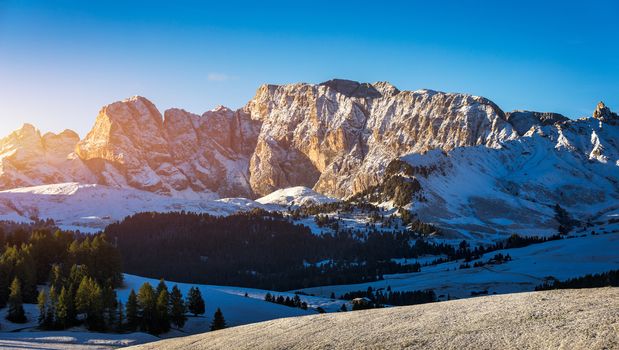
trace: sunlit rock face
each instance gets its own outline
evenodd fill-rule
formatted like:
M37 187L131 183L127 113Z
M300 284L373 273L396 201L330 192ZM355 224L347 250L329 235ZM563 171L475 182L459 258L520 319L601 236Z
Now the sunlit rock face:
M593 114L593 118L597 119L602 122L614 125L618 123L619 121L619 116L615 113L612 112L603 102L599 102Z
M255 194L267 194L276 189L299 185L312 187L319 192L339 197L347 197L377 183L389 161L404 154L437 149L449 150L460 146L483 145L490 147L500 147L502 141L517 138L517 133L506 120L505 115L495 104L485 98L461 94L450 94L428 90L400 91L388 83L363 84L342 80L334 80L320 84L265 85L259 88L256 95L244 108L253 118L263 123L250 166L250 182Z
M0 189L63 182L95 183L113 186L134 188L168 195L197 197L236 196L257 198L282 188L304 186L334 197L345 198L379 183L389 162L403 155L433 150L448 151L464 146L481 146L498 150L507 142L537 132L555 133L561 146L574 147L564 135L574 132L588 137L593 148L587 151L591 159L613 160L608 150L614 141L605 135L606 130L573 131L577 124L558 114L516 111L507 114L486 98L427 90L401 91L387 82L369 84L345 80L333 80L320 84L262 85L244 108L234 111L221 106L200 116L181 109L169 109L162 114L151 101L139 96L107 105L101 109L90 132L80 141L78 135L71 131L43 135L29 124L0 141ZM614 125L618 117L601 103L594 113L595 124Z
M48 133L42 136L40 132L33 125L26 124L20 129L15 131L6 137L0 140L0 189L73 181L86 182L95 182L95 177L74 152L76 146L79 141L79 137L75 132L67 130L59 134Z
M174 109L166 111L164 127L168 139L170 151L173 157L175 165L187 179L192 190L199 191L206 189L216 192L222 196L231 196L254 197L249 182L248 171L250 158L255 146L260 124L250 119L249 115L241 111L233 111L224 107L219 107L200 116L182 110Z
M150 191L168 194L180 192L216 192L224 196L237 195L252 196L247 178L250 151L255 143L256 127L246 114L222 108L207 112L200 116L178 109L172 109L165 112L165 119L151 102L140 96L105 106L99 114L92 130L77 146L76 153L100 175L100 182L107 185L127 186Z

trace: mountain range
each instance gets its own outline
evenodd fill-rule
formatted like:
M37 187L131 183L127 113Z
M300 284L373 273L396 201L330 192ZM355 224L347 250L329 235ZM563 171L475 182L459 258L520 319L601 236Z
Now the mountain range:
M394 176L418 184L409 202L405 204L423 220L435 223L448 231L467 236L515 231L544 233L556 230L553 205L559 203L575 216L592 220L614 208L619 199L619 117L601 102L590 117L573 120L559 114L524 111L504 112L493 102L483 97L427 90L401 91L387 82L365 83L335 79L319 84L262 85L245 106L236 111L221 106L199 116L181 109L169 109L162 113L146 98L137 96L105 106L100 111L90 132L82 139L73 131L41 134L34 126L28 124L0 140L0 190L61 183L91 184L142 191L177 198L209 200L224 197L258 198L288 187L303 186L330 197L344 199L378 188ZM387 174L388 167L396 158L408 164L412 170Z

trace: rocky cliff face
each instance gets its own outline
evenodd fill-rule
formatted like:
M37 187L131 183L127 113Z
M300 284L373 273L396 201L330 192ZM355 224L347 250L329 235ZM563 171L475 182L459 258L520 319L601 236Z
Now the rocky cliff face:
M77 146L76 153L100 176L99 182L106 185L127 186L149 191L168 194L214 192L224 196L252 196L247 177L249 158L254 146L257 133L256 124L243 112L234 112L225 108L219 108L200 116L178 109L172 109L165 112L165 119L151 102L142 97L135 97L124 101L111 104L101 110L91 131Z
M513 112L510 117L517 116L524 121L540 118L520 138L504 142L500 149L480 146L458 148L447 152L436 150L423 154L413 153L405 156L390 166L381 186L382 201L392 200L394 204L408 207L420 220L438 225L445 236L456 238L490 239L505 238L515 232L526 235L552 235L558 232L559 225L554 208L557 203L579 222L578 232L591 232L591 223L610 223L618 208L619 197L619 126L612 112L600 104L593 115L607 117L572 120L551 118L544 121L537 112Z
M593 114L593 118L598 119L599 121L613 125L616 125L619 121L619 116L615 113L611 112L611 111L603 102L599 102Z
M505 115L495 104L484 98L461 94L450 94L428 90L412 91L400 91L388 83L362 84L348 81L334 80L319 85L299 84L278 86L266 85L259 88L256 95L245 108L252 118L263 123L250 166L250 183L256 194L267 194L278 188L300 185L310 187L328 195L346 197L376 184L389 161L401 155L413 152L423 152L435 148L449 150L460 146L483 145L499 148L502 141L516 138L517 134L506 120Z
M161 114L151 102L142 97L135 97L102 107L91 130L82 141L71 131L42 135L29 124L0 141L0 189L71 181L133 188L171 195L208 197L212 195L257 197L285 187L306 186L331 196L346 197L379 183L387 163L400 156L412 153L422 153L435 149L447 151L463 146L484 146L498 150L507 141L518 139L534 127L565 123L566 118L555 114L531 112L515 112L506 114L492 102L482 97L425 90L401 91L385 82L371 84L340 80L333 80L320 84L262 85L245 107L237 111L219 107L200 116L180 109L170 109ZM602 103L596 111L596 118L608 124L617 118ZM602 144L593 156L603 151Z
M86 182L91 182L95 180L94 176L74 152L75 147L79 141L79 136L74 132L67 130L59 134L48 133L42 136L40 132L33 126L26 123L21 129L15 131L0 141L0 188L4 189L35 185L43 183L53 183L73 181Z
M567 117L557 113L542 112L524 111L515 111L506 114L508 122L512 125L519 135L521 136L528 132L532 127L542 125L540 126L552 125L565 122L569 120Z

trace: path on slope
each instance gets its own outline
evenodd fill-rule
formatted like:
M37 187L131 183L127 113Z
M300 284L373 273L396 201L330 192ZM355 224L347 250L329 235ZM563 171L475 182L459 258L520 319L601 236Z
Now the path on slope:
M300 317L276 320L232 328L224 330L141 345L133 348L142 350L153 349L350 349L557 349L619 349L619 288L589 289L536 292L491 296L422 305Z

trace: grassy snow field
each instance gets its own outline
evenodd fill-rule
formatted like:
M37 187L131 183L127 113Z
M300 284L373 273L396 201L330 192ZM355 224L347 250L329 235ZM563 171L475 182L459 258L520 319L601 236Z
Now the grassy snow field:
M601 288L597 289L565 290L501 295L413 306L319 315L281 319L197 335L145 344L129 348L138 350L197 349L424 349L611 349L619 347L619 288Z

